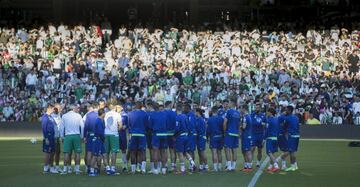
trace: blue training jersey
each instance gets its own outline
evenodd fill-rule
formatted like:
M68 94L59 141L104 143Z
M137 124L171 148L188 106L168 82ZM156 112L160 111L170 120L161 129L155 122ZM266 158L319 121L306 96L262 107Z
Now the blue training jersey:
M299 123L299 119L296 115L292 114L291 114L287 116L286 117L287 130L290 135L300 135L300 134L299 130L300 131L299 127L300 127Z
M154 133L167 133L166 115L165 112L161 111L154 111L149 113L149 127L152 131Z
M56 124L54 119L49 115L48 114L44 114L41 118L42 128L43 137L46 138L54 138L55 136L55 128Z
M239 135L239 129L241 117L240 116L240 112L234 109L229 109L226 113L227 124L226 133L236 134Z
M275 137L277 138L279 134L280 128L280 122L278 117L270 117L267 119L266 130L266 137Z
M207 122L207 135L208 137L221 136L224 134L223 129L223 123L224 119L220 116L216 115L209 117L209 118Z
M168 109L164 110L164 112L166 116L166 124L167 130L169 134L173 135L173 134L175 130L176 122L176 118L177 116L176 112Z
M99 118L98 117L95 121L94 130L94 136L101 139L102 140L106 139L105 138L105 123L103 119Z
M266 117L264 113L259 113L259 114L254 112L254 113L251 114L252 124L252 134L264 134L265 131Z
M136 109L136 110L131 111L128 116L129 120L129 133L134 133L145 134L146 130L147 126L148 128L149 117L147 113L145 111Z
M123 128L119 131L122 132L126 131L127 127L128 129L129 123L128 112L124 111L122 111L121 116L121 117Z
M196 120L196 131L198 136L201 137L206 136L206 126L205 119L202 117L197 117Z
M89 137L91 133L92 134L93 134L95 130L95 124L98 117L98 113L95 111L93 111L88 113L87 112L84 124L84 135L85 137Z
M178 136L182 134L183 133L187 133L189 132L188 127L188 120L186 115L184 114L180 114L176 116L175 134L175 136Z
M188 124L188 129L189 133L194 134L196 134L196 118L195 114L191 111L185 114L187 116Z
M242 120L243 120L241 125L242 127L242 137L245 138L243 137L248 137L252 135L252 119L250 114L246 114L243 118Z
M224 119L226 116L226 112L224 108L220 108L218 111L218 114L216 114Z
M283 114L282 114L278 117L280 125L279 132L279 136L282 136L286 134L287 133L287 129L286 116Z

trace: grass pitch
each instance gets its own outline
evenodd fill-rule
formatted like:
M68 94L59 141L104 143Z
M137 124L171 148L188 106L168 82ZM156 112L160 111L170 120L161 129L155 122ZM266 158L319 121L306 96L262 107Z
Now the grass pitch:
M36 144L31 144L29 140L0 140L0 187L41 187L74 186L78 187L99 186L129 186L133 187L138 186L144 187L161 186L173 187L180 186L204 186L209 187L214 186L218 187L225 186L247 186L254 175L256 171L248 174L238 171L229 173L225 172L217 173L210 172L206 173L197 173L185 175L179 175L169 174L165 176L143 175L139 174L135 175L126 174L122 174L118 176L107 176L103 175L91 178L85 175L81 175L69 174L65 176L48 174L46 175L42 174L43 153L41 151L41 141ZM299 149L298 158L299 171L289 173L283 172L272 174L264 172L257 181L256 186L296 186L302 187L319 186L331 187L348 186L359 186L360 172L360 148L351 148L347 146L348 142L344 141L301 141ZM242 167L242 155L238 162L238 170ZM210 152L208 151L209 166L212 167Z

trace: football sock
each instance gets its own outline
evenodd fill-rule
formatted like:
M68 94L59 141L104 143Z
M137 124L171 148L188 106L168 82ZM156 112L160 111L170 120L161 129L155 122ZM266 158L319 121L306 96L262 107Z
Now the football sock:
M231 167L234 171L236 168L236 161L232 161L231 163Z
M281 156L280 156L276 158L276 162L279 162L281 159L282 161Z
M43 168L43 171L46 172L49 170L49 165L45 165Z
M218 171L218 163L214 163L213 165L214 169L214 171Z
M146 161L143 161L141 164L141 169L142 171L146 171Z
M166 174L166 172L167 168L162 168L162 174Z
M282 168L286 168L286 161L283 160L282 163Z
M274 168L278 168L277 169L279 168L278 163L275 162L274 164Z
M200 164L199 167L200 170L204 169L204 165Z
M131 167L131 172L134 173L135 173L136 169L136 164L132 164Z
M195 164L195 163L191 157L190 156L189 161L192 168Z
M181 172L185 172L185 163L183 162L180 163L180 168Z
M226 164L227 169L231 169L231 161L227 161Z
M150 162L150 166L152 173L155 169L154 162Z
M252 169L252 162L248 162L248 168L251 169Z
M140 171L141 167L141 163L137 163L137 167Z
M124 165L127 165L126 153L122 153L122 161Z

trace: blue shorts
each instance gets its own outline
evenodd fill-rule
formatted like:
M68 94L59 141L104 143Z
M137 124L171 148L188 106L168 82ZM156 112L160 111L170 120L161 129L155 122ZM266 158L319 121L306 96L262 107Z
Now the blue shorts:
M167 149L168 147L168 136L159 136L155 134L154 136L153 134L152 141L151 143L153 148L163 149Z
M49 144L47 144L45 143L45 139L43 139L43 152L46 153L54 153L55 151L55 138L49 138Z
M234 149L239 147L239 138L238 136L234 136L227 134L226 134L224 138L224 144L225 148L229 148Z
M216 136L210 137L209 144L209 148L212 149L219 149L219 150L223 149L224 143L224 139L222 135L220 135Z
M288 141L285 135L279 135L278 138L278 146L281 151L286 152L288 151Z
M86 152L92 152L93 145L92 147L92 145L94 136L92 135L87 135L86 140L86 145L85 146Z
M297 137L294 137L290 135L289 134L288 141L288 150L290 153L295 152L297 152L298 148L299 140L301 138Z
M253 146L252 144L252 140L251 136L246 136L242 135L241 148L243 153L250 151L252 146Z
M91 142L92 147L91 150L93 151L91 151L93 156L99 156L105 153L105 148L104 143L100 138L94 137L92 140L92 144Z
M128 149L131 151L145 151L146 147L146 139L145 135L140 136L136 135L132 135L129 141Z
M196 148L196 136L192 135L189 135L187 140L186 149L187 152L194 152Z
M120 143L119 141L119 146L121 151L126 151L127 147L127 136L126 131L121 130L120 132L119 130L119 139Z
M198 136L197 139L197 143L196 141L197 145L197 150L200 151L205 151L206 147L206 137L202 136Z
M262 134L253 134L252 137L252 144L253 142L252 146L254 147L263 148L264 135Z
M188 137L186 136L180 136L176 138L175 143L175 151L178 153L183 153L187 152Z
M267 154L272 153L276 153L278 150L278 142L277 140L267 139L266 142L266 152Z

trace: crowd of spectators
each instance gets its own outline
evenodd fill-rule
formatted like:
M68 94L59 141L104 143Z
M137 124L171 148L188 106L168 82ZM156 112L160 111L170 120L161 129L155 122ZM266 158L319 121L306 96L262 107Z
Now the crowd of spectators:
M130 103L134 101L151 99L160 104L170 101L174 103L188 101L204 109L206 115L212 106L219 105L226 100L234 100L239 105L248 104L250 113L258 102L265 107L275 107L280 111L282 107L293 105L303 124L360 124L360 75L359 66L360 32L352 28L342 28L335 25L330 28L310 28L305 32L285 30L279 31L237 28L226 26L212 30L185 29L173 27L155 29L143 26L113 28L110 22L106 20L100 24L94 24L87 27L81 25L71 26L62 24L42 26L34 28L0 28L0 121L38 121L47 103L61 103L65 109L70 104L79 104L84 112L88 103L101 100L118 99L125 103Z

